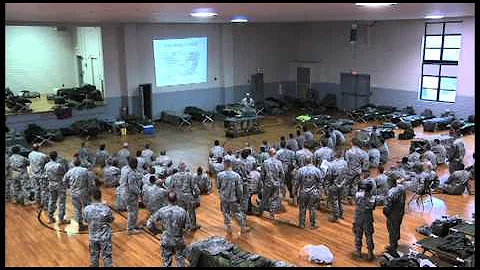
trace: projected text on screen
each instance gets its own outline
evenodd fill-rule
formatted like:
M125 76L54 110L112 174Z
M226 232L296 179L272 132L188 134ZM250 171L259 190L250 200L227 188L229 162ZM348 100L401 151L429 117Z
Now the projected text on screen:
M153 40L156 84L158 87L167 86L207 82L207 37L198 37L194 38L174 39Z

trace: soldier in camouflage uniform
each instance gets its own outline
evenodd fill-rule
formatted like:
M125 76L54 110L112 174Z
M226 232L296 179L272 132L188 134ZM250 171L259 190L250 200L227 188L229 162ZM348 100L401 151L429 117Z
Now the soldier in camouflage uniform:
M355 195L358 184L360 180L362 171L366 169L368 170L368 154L364 150L360 149L358 145L358 141L354 138L352 140L352 148L348 150L345 155L345 159L348 165L347 173L346 171L345 176L345 180L344 185L346 198L352 201Z
M325 188L327 192L327 203L330 209L330 215L328 219L331 222L336 222L338 218L343 219L343 206L341 202L342 198L343 188L343 182L347 167L345 160L338 158L331 162L324 161L320 169L323 169L324 173L324 180Z
M211 185L211 181L207 174L204 172L202 167L198 167L197 169L197 173L194 178L194 182L196 182L198 187L199 187L200 193L201 194L210 194L212 186Z
M295 152L286 148L286 142L287 141L283 140L280 143L280 148L277 153L277 159L281 161L282 163L283 169L285 173L285 183L288 190L289 191L289 195L292 200L296 197L292 187L293 187L293 173L294 167L296 163L296 159Z
M137 162L137 166L136 171L142 175L146 173L147 171L146 172L147 167L146 166L146 162L143 156L142 157L142 152L141 150L137 150L136 155Z
M220 157L218 158L217 158L216 162L211 163L211 175L216 178L218 174L219 173L224 170L223 159L224 158Z
M302 135L300 130L297 130L296 133L297 137L295 138L297 142L297 144L300 150L301 149L304 147L305 143L305 139L304 135Z
M214 141L214 145L211 149L211 153L213 154L213 158L217 159L219 157L223 157L224 155L224 149L221 145L220 147L220 142L217 140Z
M464 168L464 163L465 147L463 141L460 139L456 139L450 146L447 150L447 156L448 160L449 172L451 174L456 171L465 169Z
M425 161L429 161L431 163L433 171L434 170L436 170L437 166L437 157L433 151L431 151L431 147L430 144L427 144L426 146L426 150L422 155L421 160Z
M150 185L144 187L143 196L143 201L147 209L149 210L151 215L153 214L162 207L167 205L167 190L164 188L156 184L156 177L152 174L149 179Z
M150 149L150 145L148 144L149 143L145 144L144 148L141 152L141 155L144 159L147 165L147 166L151 166L155 159L155 157L154 152Z
M248 210L246 211L247 215L248 214L252 213L252 200L251 202L252 195L257 194L257 195L261 193L262 188L261 175L260 173L261 167L259 167L255 169L251 171L250 170L247 180L247 189L248 195L247 206L243 208Z
M329 148L327 145L327 140L323 139L321 143L322 147L321 147L314 152L314 162L317 167L319 167L322 163L323 160L332 161L334 158L334 153L333 149Z
M310 148L316 147L315 146L314 134L310 131L308 130L306 126L303 126L303 132L305 139L305 147Z
M111 157L106 149L106 145L105 144L101 144L99 148L95 154L95 164L99 165L102 169L103 168L106 166L106 161Z
M280 210L281 204L281 197L280 190L282 187L284 182L285 176L282 163L276 158L276 150L272 148L269 152L269 158L263 162L261 171L262 177L262 200L260 209L261 213L264 211L270 211L270 217L274 220L274 215Z
M118 211L125 211L126 209L127 193L127 185L128 187L127 181L128 175L132 170L128 165L127 166L123 166L120 171L119 185L116 189L116 194L115 209Z
M445 148L441 143L439 139L434 139L433 144L433 145L431 148L432 152L436 155L437 159L437 165L442 164L444 164L446 161L447 153Z
M106 165L103 170L104 183L105 187L117 187L119 184L119 180L121 173L120 167L119 169L118 166L118 162L119 161L108 158L106 162Z
M83 223L83 219L82 215L84 207L90 203L89 190L90 180L91 180L88 174L88 169L80 166L81 165L79 160L74 160L74 167L69 170L64 176L63 180L71 190L72 202L74 209L75 219L79 225L79 230L83 230L87 227Z
M139 206L139 200L142 196L142 175L135 170L137 167L137 159L132 157L128 158L128 166L124 166L125 170L124 171L122 167L122 173L120 181L122 185L122 179L123 175L125 178L124 182L126 183L125 190L126 188L126 206L128 214L127 227L127 233L134 234L139 232L137 225L138 212Z
M324 177L324 173L319 169L313 165L311 156L309 156L304 160L307 164L299 169L298 174L298 191L299 213L299 227L305 228L306 211L309 210L310 214L311 227L316 229L317 225L317 210L319 206L321 189L322 189L321 184Z
M257 160L253 157L252 152L253 151L249 148L248 148L244 150L246 150L248 155L246 159L245 160L246 168L248 172L252 171L252 170L256 169L257 165Z
M233 171L232 166L232 161L229 159L225 159L224 164L225 170L219 173L217 177L217 189L219 193L220 197L220 207L222 212L224 216L224 222L226 231L228 234L232 233L231 220L234 213L240 224L241 228L241 233L244 233L248 231L246 224L246 217L241 204L244 197L243 190L243 185L241 176L237 173Z
M361 256L362 240L364 233L367 241L368 255L369 260L374 260L374 252L373 254L374 246L373 235L374 231L373 218L373 211L375 208L375 196L372 191L373 187L371 181L362 180L356 193L355 206L355 212L353 224L352 228L355 236L355 256L359 257Z
M380 152L380 164L382 164L382 165L387 163L389 154L389 149L387 144L384 138L382 137L380 138L381 146L378 148Z
M379 164L380 164L380 160L381 154L379 150L380 149L375 148L372 146L370 147L373 147L368 150L369 162L369 166L372 168L378 168Z
M116 155L116 159L117 159L119 164L119 168L124 168L122 167L128 165L128 159L130 156L130 152L128 148L129 146L127 142L126 141L123 145L122 149L119 150Z
M29 198L30 186L29 179L27 171L27 167L29 163L28 159L20 155L20 149L17 145L12 148L12 155L8 159L7 163L9 169L10 183L13 187L14 194L15 198L15 202L19 204L24 205L26 197ZM7 190L11 189L9 186Z
M384 172L384 168L381 164L378 168L379 173L375 179L375 183L377 188L377 195L376 199L377 205L383 205L384 203L385 197L387 196L389 188L388 183L388 177Z
M389 186L391 186L386 197L384 205L383 212L387 219L387 228L389 235L389 245L387 248L387 252L395 254L398 247L398 242L400 238L400 232L401 224L403 220L405 205L406 195L404 187L401 185L397 185L397 177L389 177Z
M470 187L469 180L472 179L472 175L469 171L465 170L459 170L452 173L445 182L443 186L440 188L442 189L444 193L451 195L460 195L464 193L465 189L467 189L468 194L472 196L472 192Z
M92 267L99 267L99 261L100 253L102 253L104 267L112 267L112 224L114 220L113 213L109 206L101 202L101 194L100 190L96 190L93 194L93 202L84 208L83 213L83 219L88 223L89 239L90 265Z
M257 164L263 164L263 162L269 158L269 155L266 147L260 147L260 152L257 157Z
M48 156L45 154L39 151L39 144L34 144L31 151L28 156L30 167L31 176L30 179L32 185L34 189L35 196L35 200L41 209L43 206L49 203L41 199L46 197L45 194L47 191L47 184L44 180L44 167L48 160Z
M286 142L286 147L291 150L293 151L297 151L298 149L298 144L297 140L294 139L294 136L291 132L289 135L289 138Z
M45 164L45 174L48 181L49 198L48 211L49 223L53 223L56 221L53 217L57 207L57 200L59 205L58 219L60 224L66 224L69 222L64 220L66 203L66 192L67 186L63 179L64 175L67 171L67 167L65 164L61 164L56 151L49 153L50 161Z
M12 194L11 188L12 190L12 181L9 174L10 169L9 166L8 162L9 158L9 154L7 153L7 149L5 149L5 202L10 202Z
M171 158L167 155L165 150L161 150L163 151L160 151L160 155L156 157L155 161L153 163L154 165L158 165L167 167L171 167L173 163Z
M331 136L333 143L334 141L335 149L335 150L339 150L341 153L344 145L345 145L346 141L345 137L342 132L338 131L340 130L332 129L330 133L330 138Z
M171 182L168 190L173 190L177 193L179 206L183 207L188 214L187 223L187 228L192 231L196 230L200 228L196 222L196 215L195 211L197 206L194 198L200 194L200 191L196 183L195 183L193 175L188 171L188 166L182 161L179 166L179 171L171 176Z
M313 154L309 149L305 148L304 147L303 145L299 144L299 150L295 152L295 156L296 162L300 168L307 165L307 159L312 159L313 161Z
M83 142L82 141L81 146L78 152L78 157L80 160L82 166L85 167L90 167L91 163L90 153L89 153L85 142Z
M177 200L175 192L171 191L168 194L168 205L161 208L149 218L146 225L148 229L154 232L158 232L158 229L155 224L159 220L162 228L161 245L162 255L164 263L164 267L170 267L172 264L173 255L175 254L178 267L185 267L185 256L184 252L186 247L183 234L186 227L188 216L186 212L182 207L175 205Z

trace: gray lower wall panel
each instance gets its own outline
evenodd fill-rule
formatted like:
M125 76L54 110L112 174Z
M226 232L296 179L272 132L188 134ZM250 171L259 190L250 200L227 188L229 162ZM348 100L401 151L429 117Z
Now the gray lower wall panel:
M385 105L394 106L400 109L406 106L413 106L417 114L419 114L427 108L431 109L434 114L438 116L447 109L453 111L458 117L462 117L466 119L468 115L475 114L475 97L461 96L457 95L455 103L436 102L420 100L418 97L418 92L414 91L408 91L383 88L374 88L372 92L371 102L377 105Z

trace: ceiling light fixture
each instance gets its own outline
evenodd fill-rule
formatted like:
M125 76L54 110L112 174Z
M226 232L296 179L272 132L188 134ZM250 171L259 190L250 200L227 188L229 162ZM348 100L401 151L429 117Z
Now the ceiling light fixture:
M441 19L445 17L441 15L428 15L424 17L426 18L424 19Z
M190 13L190 16L195 17L202 18L206 18L213 17L218 15L218 13L217 13L211 9L198 9L191 12L193 13Z
M354 4L358 6L375 7L379 7L395 5L398 3L356 3Z
M244 23L248 22L248 19L245 17L235 17L231 19L230 22L235 23Z

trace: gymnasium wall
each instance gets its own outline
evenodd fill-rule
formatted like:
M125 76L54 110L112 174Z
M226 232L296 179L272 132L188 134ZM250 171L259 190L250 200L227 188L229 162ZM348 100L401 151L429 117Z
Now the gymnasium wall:
M439 114L446 109L454 110L458 116L465 117L470 114L474 114L475 79L474 75L475 71L474 59L475 54L474 43L474 18L462 18L464 23L463 28L462 45L459 66L458 89L455 103L444 103L419 100L418 93L420 85L422 40L424 33L424 20L377 21L377 22L360 23L359 40L354 51L349 41L349 32L351 28L351 22L332 22L296 24L296 31L297 35L294 49L296 58L307 59L320 59L322 63L322 70L318 78L311 78L319 82L312 85L319 92L320 96L329 93L337 93L337 100L340 101L340 73L354 71L371 75L372 93L371 102L375 104L390 105L401 108L412 104L419 113L429 107L435 114Z

